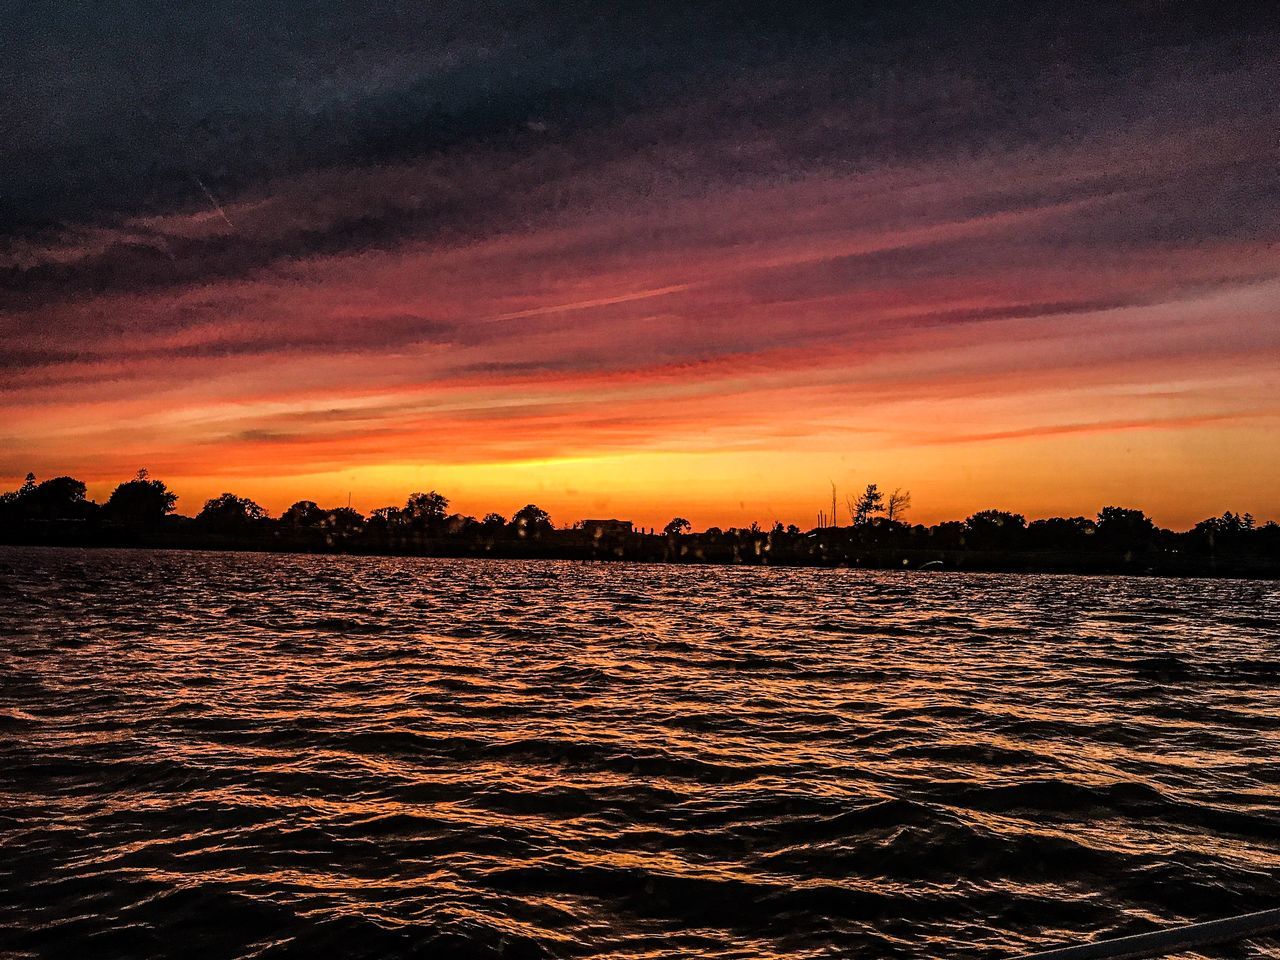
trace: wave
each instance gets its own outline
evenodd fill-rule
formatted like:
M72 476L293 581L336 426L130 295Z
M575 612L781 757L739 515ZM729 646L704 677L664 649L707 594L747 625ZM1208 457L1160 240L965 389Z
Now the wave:
M987 957L1098 934L1260 908L1280 899L1276 742L1279 627L1264 614L1280 603L1280 584L1126 578L901 577L888 573L476 562L134 552L110 554L0 549L0 953L54 957L409 957L514 958Z

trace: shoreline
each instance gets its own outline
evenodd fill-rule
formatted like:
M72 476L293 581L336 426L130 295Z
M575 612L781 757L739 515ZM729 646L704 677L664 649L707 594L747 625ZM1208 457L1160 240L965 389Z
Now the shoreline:
M21 535L18 531L0 530L0 546L92 550L145 550L321 556L661 564L671 566L778 567L956 573L1147 577L1158 578L1271 581L1280 580L1280 560L1259 556L1206 557L1156 551L1136 555L1098 550L1094 552L938 549L862 545L830 538L825 541L805 534L772 543L769 536L708 542L704 535L666 536L635 533L621 542L586 541L565 530L526 540L434 538L407 539L390 543L329 543L289 536L192 535L187 531L156 529L42 531L45 536Z

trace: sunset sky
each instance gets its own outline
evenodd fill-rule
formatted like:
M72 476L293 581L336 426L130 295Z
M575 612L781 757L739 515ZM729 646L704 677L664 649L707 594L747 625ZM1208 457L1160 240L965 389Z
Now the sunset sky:
M913 521L930 522L996 506L1034 515L1095 513L1103 504L1137 505L1177 529L1228 508L1280 520L1280 70L1276 32L1262 20L1209 18L1197 5L1152 2L1106 13L1066 4L837 4L704 5L464 3L221 3L196 16L175 6L28 4L0 44L7 96L0 108L0 482L72 473L100 498L142 466L177 490L184 514L225 489L253 497L275 513L301 497L368 510L435 487L467 514L537 502L558 522L612 515L659 527L677 513L700 527L777 520L812 525L819 509L870 481L914 492Z

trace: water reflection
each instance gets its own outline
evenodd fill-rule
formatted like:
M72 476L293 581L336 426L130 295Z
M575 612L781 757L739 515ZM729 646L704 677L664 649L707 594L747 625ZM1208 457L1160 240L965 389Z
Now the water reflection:
M52 955L641 957L986 956L1092 931L1261 909L1280 898L1277 772L1280 749L1280 587L1253 583L311 557L0 550L1 877L0 947Z

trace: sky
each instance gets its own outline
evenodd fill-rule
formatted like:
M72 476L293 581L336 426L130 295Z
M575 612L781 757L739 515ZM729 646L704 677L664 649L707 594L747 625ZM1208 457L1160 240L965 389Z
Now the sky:
M1136 506L1176 529L1227 509L1280 519L1280 33L1247 5L971 3L690 4L364 3L210 2L196 12L162 4L27 3L0 39L6 148L0 155L0 482L71 473L99 499L142 466L171 485L185 514L227 489L278 512L300 498L369 510L435 488L471 515L538 502L558 522L614 516L657 527L679 514L698 527L779 521L807 525L868 482L913 492L912 521L933 522L996 506L1031 516L1093 514L1105 504Z

